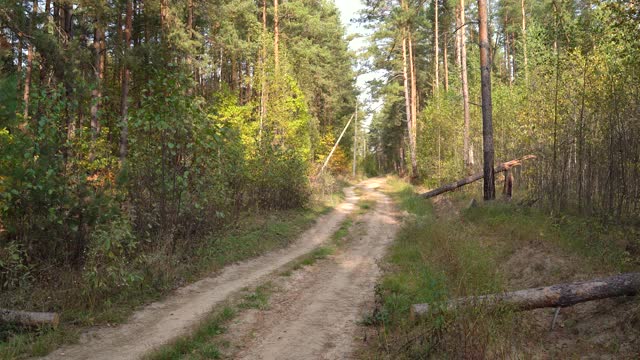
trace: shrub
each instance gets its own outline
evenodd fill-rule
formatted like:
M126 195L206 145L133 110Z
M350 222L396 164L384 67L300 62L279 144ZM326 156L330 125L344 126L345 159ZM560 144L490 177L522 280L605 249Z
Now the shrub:
M25 253L21 246L14 242L10 242L6 247L0 247L0 289L6 290L25 286L31 281L31 268L27 265Z

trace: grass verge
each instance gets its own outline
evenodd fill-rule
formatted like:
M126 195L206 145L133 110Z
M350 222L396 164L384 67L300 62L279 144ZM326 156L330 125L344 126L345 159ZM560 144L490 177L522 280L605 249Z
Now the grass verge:
M438 212L461 208L470 198L457 195L428 202L416 195L412 187L397 179L390 178L385 189L405 212L405 223L385 260L384 274L377 287L378 305L373 313L363 318L363 323L371 326L374 340L370 347L360 355L365 358L406 359L429 358L514 358L532 356L526 346L543 334L534 332L522 313L514 313L506 309L489 310L473 308L448 313L436 312L419 322L409 320L410 305L417 303L435 304L458 297L494 293L526 287L532 287L625 270L637 270L639 266L619 244L609 240L618 232L611 229L590 230L596 227L585 219L565 219L560 223L539 210L499 202L463 210L451 216L443 216L434 209L435 202ZM443 204L439 201L451 201L457 204Z

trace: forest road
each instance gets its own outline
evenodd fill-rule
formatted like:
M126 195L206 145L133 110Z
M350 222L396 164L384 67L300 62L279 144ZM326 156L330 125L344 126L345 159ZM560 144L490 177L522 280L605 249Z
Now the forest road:
M363 318L368 304L374 303L374 288L380 273L377 262L383 257L389 244L393 241L399 227L398 214L390 198L376 190L385 179L368 179L360 185L367 197L376 201L374 209L357 217L349 232L347 243L333 256L294 273L281 285L284 289L273 296L267 309L245 313L229 327L229 340L240 348L232 357L236 359L284 360L289 359L351 359L358 346L359 323Z
M347 196L345 201L330 213L319 218L314 226L306 231L289 247L254 259L227 267L218 273L180 289L162 301L150 304L133 315L127 323L116 327L95 329L83 334L78 344L63 347L46 356L45 359L100 360L117 360L138 359L154 349L192 331L211 310L230 296L245 288L259 285L278 269L297 258L311 251L329 239L356 207L357 197L352 187L345 190ZM334 271L341 272L350 269L356 277L363 263L371 260L364 256L379 254L363 248L359 255L355 254L350 258L345 258ZM332 294L327 300L332 300L341 293L328 288L326 293L314 301L319 306L333 306L318 302L325 296ZM350 274L344 273L341 281L350 282ZM386 221L386 215L380 213L380 221ZM332 284L339 286L340 282L333 278ZM356 298L355 293L347 296ZM362 274L369 279L369 274ZM375 248L378 244L370 244ZM363 286L359 290L366 291ZM373 289L366 288L369 293Z

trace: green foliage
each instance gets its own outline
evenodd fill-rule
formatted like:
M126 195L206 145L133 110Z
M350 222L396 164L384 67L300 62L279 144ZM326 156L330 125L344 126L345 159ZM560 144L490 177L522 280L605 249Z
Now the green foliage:
M187 356L192 359L218 359L222 357L219 345L214 342L215 337L225 332L225 325L236 316L237 310L231 307L226 307L221 310L212 314L204 322L204 326L201 326L192 336L188 337L182 338L146 357L146 359L161 360L167 360L182 359Z
M91 236L92 238L87 252L82 279L86 282L86 295L92 307L100 297L105 297L111 292L123 291L119 288L125 288L139 283L142 279L141 275L136 272L136 249L137 243L130 225L124 219L119 219L95 229Z
M37 123L29 122L24 131L11 134L4 132L0 135L0 140L3 149L0 173L5 174L0 179L0 217L6 230L5 239L14 241L21 245L31 259L48 259L55 262L77 264L82 258L90 231L97 225L115 216L117 210L112 208L114 193L110 191L108 181L99 186L93 183L88 176L90 169L83 168L81 161L70 161L68 158L84 140L80 137L65 141L60 135L60 125L65 103L59 90L33 99L41 109L42 114Z
M17 91L17 75L6 75L0 70L0 127L6 127L16 118L17 101L14 95ZM0 61L0 68L2 67L2 63Z
M355 97L352 61L335 6L330 2L289 1L281 5L287 15L280 18L280 52L274 55L272 2L267 5L265 26L261 25L262 5L252 0L225 0L209 2L166 2L152 1L126 15L130 1L109 2L57 3L45 14L42 4L35 10L32 2L4 2L0 9L0 232L0 279L11 293L0 293L0 303L23 307L65 309L64 318L83 325L123 320L129 306L155 297L199 274L285 245L323 209L306 209L311 198L310 171L321 156L318 151L320 135L332 138L353 111ZM290 221L261 218L276 208L293 217ZM23 294L29 282L44 289L39 297L29 298ZM69 291L83 293L81 304L58 291L50 283ZM247 228L246 219L262 221L250 235L233 229ZM29 106L23 101L26 82L30 80ZM327 196L333 197L336 182L326 186Z
M5 246L0 248L0 289L11 289L17 287L24 287L28 285L31 280L31 268L26 261L25 251L16 243L10 243Z

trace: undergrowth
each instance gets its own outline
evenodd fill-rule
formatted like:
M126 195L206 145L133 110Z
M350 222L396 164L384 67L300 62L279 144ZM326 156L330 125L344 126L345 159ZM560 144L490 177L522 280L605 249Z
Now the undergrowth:
M58 270L46 282L23 287L18 290L0 293L0 307L40 311L55 311L61 313L61 325L57 330L47 329L34 330L9 327L0 328L0 359L13 359L45 355L63 344L77 341L80 332L87 326L122 323L139 306L157 300L174 289L196 280L229 264L251 258L276 249L284 248L320 216L328 212L343 199L343 195L328 193L305 209L276 211L246 214L240 221L224 230L199 240L194 239L191 245L179 247L175 253L163 249L147 254L132 264L118 268L117 276L134 277L133 282L121 285L116 281L102 292L94 292L87 284L86 271Z
M420 303L430 303L437 309L439 304L449 299L511 290L508 275L503 266L516 250L529 244L541 243L559 253L573 256L590 264L590 269L580 269L586 272L601 273L637 268L626 250L610 240L613 235L612 229L603 229L585 219L554 219L540 210L498 201L463 210L457 216L441 216L440 207L447 207L439 202L437 215L432 202L417 196L411 186L395 178L389 178L386 190L396 201L405 214L405 223L384 262L384 274L376 289L378 304L374 312L366 316L362 322L372 327L375 333L373 345L361 355L366 358L409 359L426 358L506 358L519 356L518 348L530 333L519 315L507 309L486 310L481 308L471 308L447 312L435 311L419 321L410 319L410 305ZM455 202L448 207L461 208L471 199L459 193L444 199L434 200Z

